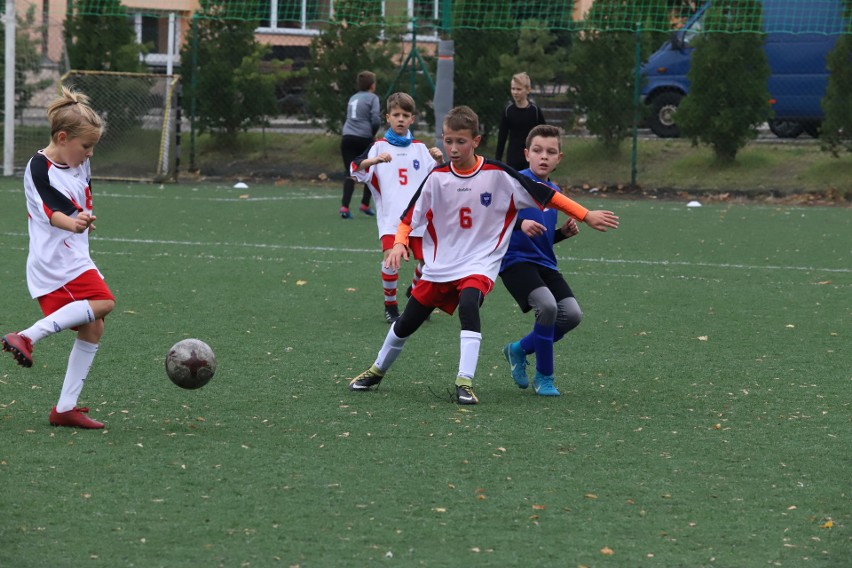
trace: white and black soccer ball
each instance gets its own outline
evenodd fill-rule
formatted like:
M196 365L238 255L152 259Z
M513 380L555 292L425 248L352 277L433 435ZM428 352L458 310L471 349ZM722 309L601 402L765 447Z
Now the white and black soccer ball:
M217 364L214 352L209 345L198 339L190 338L177 342L169 351L165 360L165 367L167 375L174 384L185 389L199 389L208 383L215 373Z

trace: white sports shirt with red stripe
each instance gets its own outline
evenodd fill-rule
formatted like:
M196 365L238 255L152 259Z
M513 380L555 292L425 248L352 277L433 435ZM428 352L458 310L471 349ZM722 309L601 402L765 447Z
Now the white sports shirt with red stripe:
M552 189L506 169L502 163L480 158L472 172L460 173L449 163L435 168L416 193L404 215L402 221L413 228L425 225L426 231L423 237L423 250L424 258L423 279L433 282L449 282L477 274L496 280L502 259L507 249L516 215L520 209L532 207L543 208L555 193Z
M395 235L401 216L410 202L416 191L429 173L437 164L430 154L426 145L415 139L407 147L395 146L383 138L378 140L363 154L354 160L350 166L350 171L357 182L366 183L371 190L376 208L377 223L380 237L384 235ZM376 164L363 171L356 171L361 162L366 159L374 157L384 152L388 153L393 157L390 162ZM422 236L425 227L412 231L411 236L417 237Z
M90 185L91 170L89 160L74 168L52 162L40 151L29 160L24 176L24 187L27 204L29 232L29 252L27 262L27 283L31 297L36 298L56 290L86 271L97 268L89 255L89 243L88 230L78 234L50 225L50 218L57 211L72 217L83 211L92 212L92 197Z

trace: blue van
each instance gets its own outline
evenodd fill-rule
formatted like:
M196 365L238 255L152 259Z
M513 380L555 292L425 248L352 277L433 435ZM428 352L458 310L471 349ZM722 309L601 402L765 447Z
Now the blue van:
M817 137L823 117L821 101L824 96L829 72L826 67L826 57L833 48L839 35L844 30L840 0L763 0L763 29L772 31L767 33L764 47L771 70L768 86L773 113L768 122L773 134L783 138L795 138L804 131ZM649 58L642 71L645 80L642 91L642 100L650 107L649 126L658 137L677 137L680 133L675 120L676 111L681 99L689 93L688 74L692 49L691 43L702 30L703 20L712 0L708 0L688 21L683 28L673 33L671 38Z

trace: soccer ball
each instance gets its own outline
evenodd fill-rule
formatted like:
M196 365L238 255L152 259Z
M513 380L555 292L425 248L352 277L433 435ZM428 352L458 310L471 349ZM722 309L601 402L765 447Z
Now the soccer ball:
M173 346L168 353L165 360L165 367L167 375L174 384L185 389L197 389L207 384L214 375L216 368L216 357L209 345L198 339L191 338L180 341Z

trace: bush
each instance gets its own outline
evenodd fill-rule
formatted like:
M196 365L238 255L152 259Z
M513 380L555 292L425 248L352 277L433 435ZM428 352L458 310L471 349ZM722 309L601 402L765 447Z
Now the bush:
M41 63L42 59L36 41L32 38L37 36L34 21L34 6L30 6L23 17L18 16L16 22L15 53L15 109L19 116L28 105L29 101L36 92L50 85L52 81L48 79L32 82L27 80L27 75L38 73L41 69ZM0 45L5 45L5 34L6 26L0 26ZM0 56L0 76L5 77L5 58ZM0 100L5 100L5 80L0 85ZM0 112L1 117L5 111L5 105ZM5 4L0 10L1 15L5 10Z
M227 140L233 138L241 130L265 124L270 116L278 114L275 86L288 76L287 61L263 61L270 48L257 43L254 36L255 22L227 18L228 1L222 0L203 4L203 13L196 16L181 55L181 64L185 111L191 117L194 104L196 126L200 132L210 132Z
M852 99L849 95L852 91L852 34L852 8L852 0L844 0L844 15L847 21L847 34L840 37L827 59L827 66L830 72L825 96L822 102L825 115L821 131L821 140L823 149L831 152L836 158L839 154L839 150L845 147L847 151L852 152Z
M340 133L346 118L347 100L355 92L357 76L362 70L369 70L377 75L377 94L381 97L384 87L391 84L394 65L392 59L398 45L393 30L385 30L388 38L383 41L379 36L382 20L378 4L374 13L355 10L355 3L344 0L335 3L335 15L326 28L311 42L311 58L314 68L310 71L307 93L308 105L316 119L325 119L325 125L331 132Z
M688 77L691 83L690 93L682 101L677 113L677 120L683 134L691 139L694 145L702 142L712 147L718 160L724 162L734 161L738 152L748 141L757 137L757 129L771 114L767 84L771 71L763 48L764 34L748 31L754 28L761 29L760 22L745 16L751 14L762 14L759 0L717 0L708 11L706 28L718 30L696 40Z

